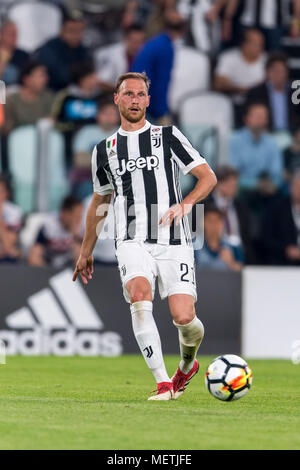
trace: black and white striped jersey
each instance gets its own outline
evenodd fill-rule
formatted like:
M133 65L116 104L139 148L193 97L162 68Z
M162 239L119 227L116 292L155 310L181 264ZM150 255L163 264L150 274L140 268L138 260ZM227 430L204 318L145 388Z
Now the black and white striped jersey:
M240 11L240 21L243 26L248 27L255 27L274 28L279 25L290 25L291 16L292 0L243 0Z
M155 126L146 121L145 126L137 131L127 132L121 128L109 138L100 142L94 149L92 157L92 171L94 190L99 196L114 193L114 204L116 236L117 245L122 240L134 240L169 245L190 245L191 239L187 216L183 217L178 227L173 223L171 227L158 225L159 220L171 206L182 201L179 177L179 169L186 175L195 167L206 162L192 146L186 137L174 126Z

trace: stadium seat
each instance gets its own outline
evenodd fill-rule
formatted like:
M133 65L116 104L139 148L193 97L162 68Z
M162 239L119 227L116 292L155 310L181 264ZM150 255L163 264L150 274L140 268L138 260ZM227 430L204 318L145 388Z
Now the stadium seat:
M58 209L63 198L68 194L69 190L69 184L67 178L65 160L65 144L63 136L56 130L52 129L49 135L49 141L48 143L49 147L48 162L50 163L49 168L49 191L49 203L48 210L56 210Z
M0 3L0 17L1 21L5 20L7 17L7 13L9 9L15 2L15 0L1 0Z
M32 213L27 216L26 221L24 226L20 232L20 241L22 252L27 256L31 247L35 241L38 233L42 225L48 214L46 213Z
M18 28L18 47L28 52L32 52L39 47L50 38L57 36L60 30L62 19L62 15L60 9L55 5L45 2L31 1L14 4L8 11L8 18L14 22L15 22Z
M203 130L199 130L201 126L206 126L206 133L208 128L211 128L211 136L217 139L217 144L215 148L215 154L209 158L213 159L214 166L221 163L226 163L228 159L228 145L229 137L233 124L233 107L230 99L222 94L214 92L205 92L201 93L192 93L183 97L179 105L180 112L178 118L179 125L182 130L186 130L187 133L194 136L194 139L199 139ZM211 140L210 146L215 145L212 139L208 139L207 143ZM199 131L199 137L197 134Z
M35 184L37 176L37 131L35 125L29 125L20 127L12 131L8 137L8 165L12 178L14 197L16 204L20 206L25 213L31 212L34 208Z
M45 195L47 202L47 210L57 210L62 199L69 192L69 187L66 175L64 151L65 152L64 140L62 136L57 130L50 129L46 144L47 154L47 164L46 175L41 176L40 162L42 157L41 148L39 151L39 126L22 126L12 131L8 138L8 164L12 177L14 192L14 198L16 202L22 209L26 213L31 212L38 207L39 203L37 199L38 193L38 183L42 176L45 183L45 190L50 193ZM38 160L38 152L40 152L39 156Z
M192 93L197 93L209 89L210 63L207 56L191 47L183 46L175 48L175 55L174 62L169 89L168 96L169 107L173 114L177 114L180 101L186 95Z
M212 126L204 125L181 125L181 130L191 142L194 147L199 151L200 155L204 156L207 161L212 168L216 168L218 161L218 153L219 143L218 134L216 128Z
M14 85L7 86L6 89L6 98L11 95L19 91L20 89L20 85L18 84L12 84Z
M98 144L101 140L106 139L112 132L108 133L101 129L98 125L94 124L89 124L91 125L86 125L79 130L75 135L72 142L72 148L73 154L79 152L87 152L85 151L91 152L94 146L94 145Z

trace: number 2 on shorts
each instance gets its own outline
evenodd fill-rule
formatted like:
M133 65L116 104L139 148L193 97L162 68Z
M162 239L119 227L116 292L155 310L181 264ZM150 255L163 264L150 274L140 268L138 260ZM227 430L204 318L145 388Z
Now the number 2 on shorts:
M194 285L195 283L195 278L194 267L190 267L190 270L188 264L184 263L181 263L180 265L181 277L181 281L188 282L192 282ZM191 279L188 278L190 277Z

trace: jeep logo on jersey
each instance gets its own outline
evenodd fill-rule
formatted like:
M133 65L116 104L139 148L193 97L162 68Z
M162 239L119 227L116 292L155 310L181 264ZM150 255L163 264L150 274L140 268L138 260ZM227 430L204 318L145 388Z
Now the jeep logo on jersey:
M152 156L142 157L138 157L136 160L132 159L127 160L123 158L120 162L120 166L116 171L117 176L122 176L127 171L132 172L136 170L137 169L142 169L147 168L148 171L151 171L152 169L157 167L159 162L158 158L154 155L150 155Z

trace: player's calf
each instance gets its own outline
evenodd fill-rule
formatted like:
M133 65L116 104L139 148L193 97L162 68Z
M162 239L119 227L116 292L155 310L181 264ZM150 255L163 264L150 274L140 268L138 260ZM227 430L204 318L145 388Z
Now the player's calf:
M166 370L162 353L160 337L155 321L152 314L152 302L148 301L139 301L133 303L130 308L132 316L132 324L135 337L145 361L152 372L157 383L169 383L170 391L174 388Z

